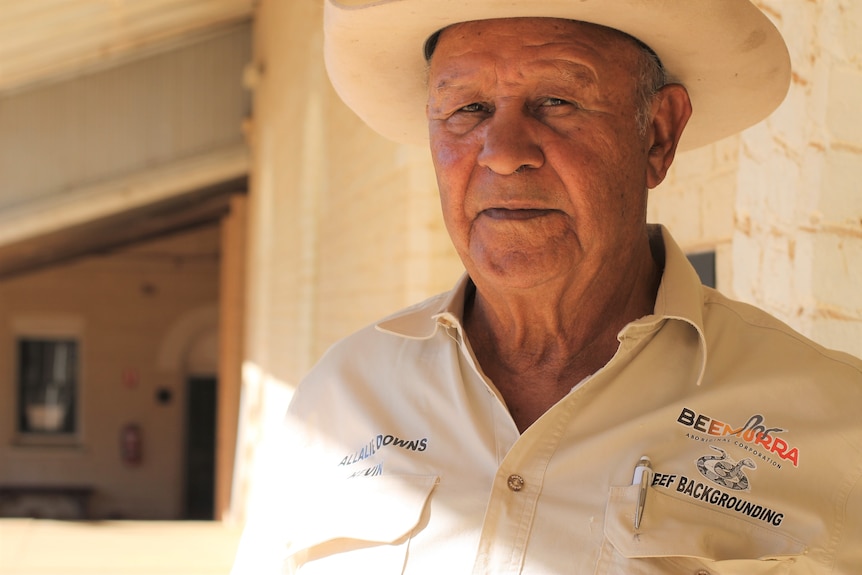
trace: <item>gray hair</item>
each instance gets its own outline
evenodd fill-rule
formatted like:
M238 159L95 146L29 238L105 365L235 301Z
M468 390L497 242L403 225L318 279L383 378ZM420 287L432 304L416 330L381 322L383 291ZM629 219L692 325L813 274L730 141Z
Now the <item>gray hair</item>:
M640 52L637 65L635 95L637 108L636 113L636 122L641 136L645 135L651 120L651 106L656 95L669 81L668 75L661 61L655 52L648 46L635 38L628 36L640 46Z

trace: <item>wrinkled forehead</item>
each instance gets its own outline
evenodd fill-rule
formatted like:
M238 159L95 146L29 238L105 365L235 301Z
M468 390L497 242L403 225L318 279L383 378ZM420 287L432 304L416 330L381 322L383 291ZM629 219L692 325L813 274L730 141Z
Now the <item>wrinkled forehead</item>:
M566 19L535 17L537 18L516 18L492 19L457 23L446 27L432 34L424 43L424 52L426 63L430 61L439 43L444 36L450 39L454 37L463 38L472 34L475 40L481 42L482 30L491 28L499 32L508 32L514 37L518 37L521 30L526 26L544 27L551 34L567 35L573 38L583 39L587 36L601 46L607 46L612 43L624 43L643 51L647 51L661 64L658 58L650 47L635 37L613 28L591 23Z

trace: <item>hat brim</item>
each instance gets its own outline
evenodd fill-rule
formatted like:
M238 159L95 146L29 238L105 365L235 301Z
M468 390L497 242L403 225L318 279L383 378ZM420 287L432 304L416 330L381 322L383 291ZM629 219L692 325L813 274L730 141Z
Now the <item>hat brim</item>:
M745 129L768 116L783 101L790 83L790 62L788 52L780 33L766 16L748 0L667 0L651 2L640 0L414 0L324 0L324 54L328 74L337 93L360 118L383 136L401 143L420 145L428 142L428 130L425 109L427 95L424 44L429 36L450 24L475 20L521 17L555 17L600 24L634 36L654 50L673 79L687 87L694 111L679 146L681 150L700 147Z

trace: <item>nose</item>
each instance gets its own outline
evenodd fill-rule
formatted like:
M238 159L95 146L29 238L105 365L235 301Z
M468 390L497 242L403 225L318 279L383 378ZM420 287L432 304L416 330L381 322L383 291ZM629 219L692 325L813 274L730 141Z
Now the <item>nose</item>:
M482 149L477 159L478 164L500 175L510 175L524 168L540 168L544 162L544 156L536 135L536 119L531 116L528 111L521 109L506 109L498 108L492 116L486 120Z

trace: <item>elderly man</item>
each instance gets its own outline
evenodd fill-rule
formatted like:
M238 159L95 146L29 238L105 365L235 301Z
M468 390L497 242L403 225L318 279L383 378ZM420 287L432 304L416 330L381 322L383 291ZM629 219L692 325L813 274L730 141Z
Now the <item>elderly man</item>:
M755 123L781 102L790 70L783 41L767 19L746 0L510 0L327 0L327 63L333 84L348 104L375 129L402 142L429 137L446 226L467 273L452 291L394 315L336 344L300 386L288 413L289 443L283 454L287 468L279 525L270 529L273 565L302 573L404 573L685 575L862 574L862 362L809 341L765 313L704 287L666 230L646 225L646 191L662 182L679 145L701 145Z

